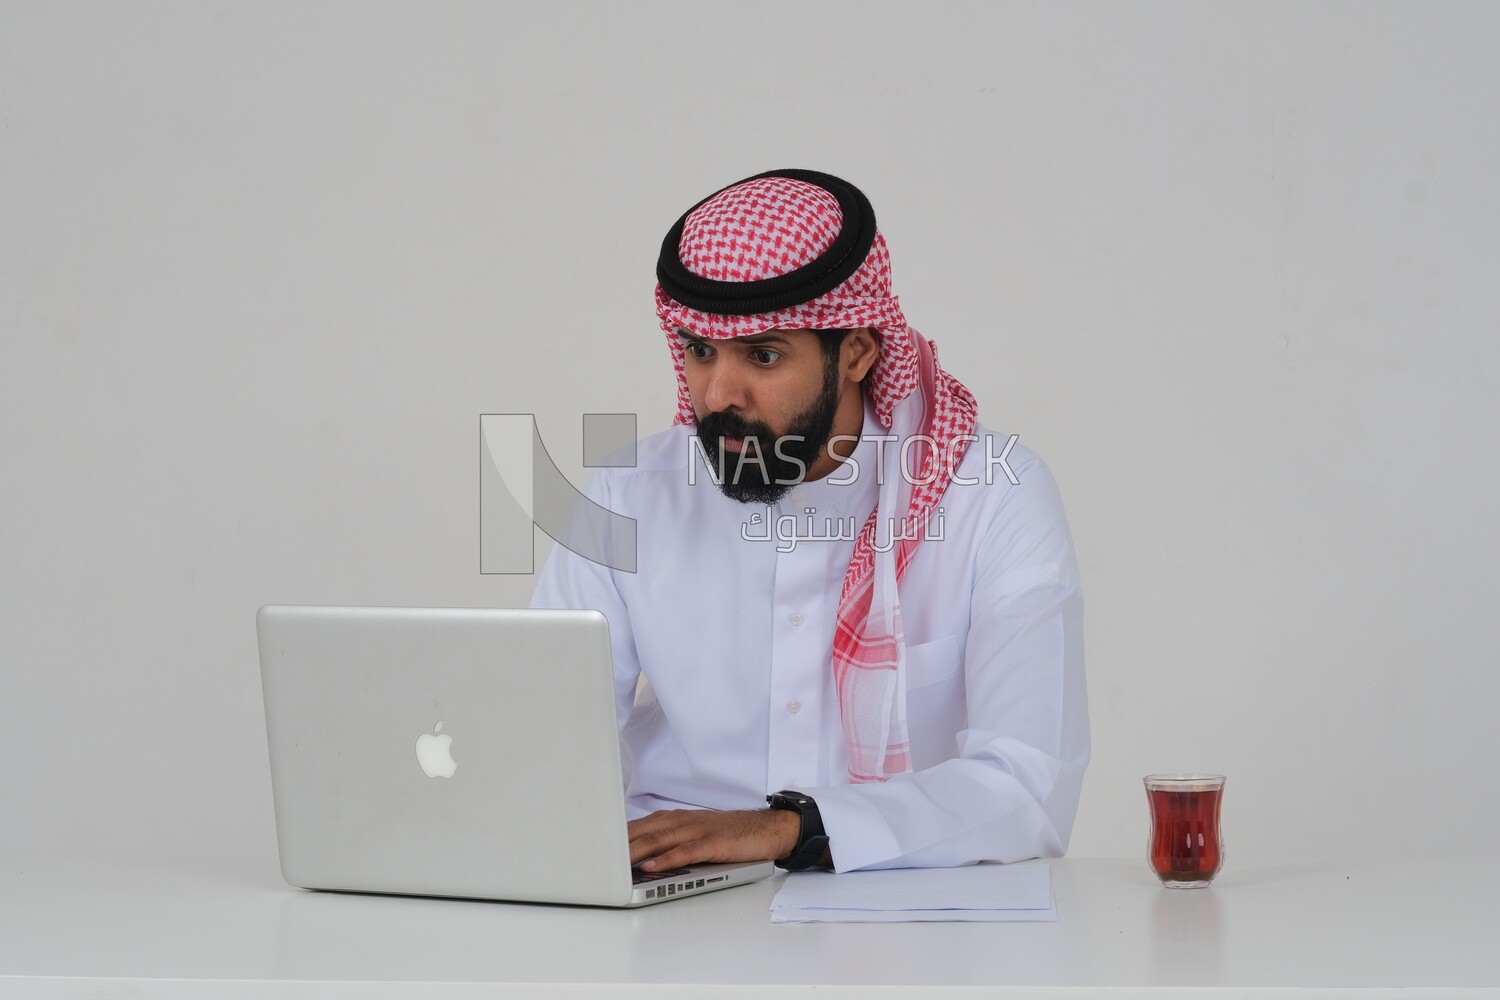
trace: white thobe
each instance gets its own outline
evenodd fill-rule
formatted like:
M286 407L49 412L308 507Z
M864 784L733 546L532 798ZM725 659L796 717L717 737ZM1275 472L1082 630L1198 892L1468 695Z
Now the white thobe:
M1066 851L1090 749L1085 689L1081 591L1071 537L1055 481L1043 461L1025 445L978 426L957 472L961 480L948 487L929 537L920 542L899 587L906 646L907 717L913 770L880 783L850 783L832 666L832 646L839 596L854 545L851 539L812 538L852 516L861 527L877 502L877 444L868 436L883 433L867 401L863 436L848 464L823 479L801 483L771 508L725 498L693 446L693 429L681 424L639 442L635 467L595 469L583 492L591 501L636 520L637 572L612 570L555 545L532 598L532 607L598 609L609 622L629 818L668 808L763 809L767 793L790 788L812 796L819 808L836 870L942 866L1060 856Z

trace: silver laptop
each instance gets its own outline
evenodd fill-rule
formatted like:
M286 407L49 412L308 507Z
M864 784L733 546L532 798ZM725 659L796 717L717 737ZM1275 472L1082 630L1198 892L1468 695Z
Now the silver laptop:
M704 865L646 876L631 869L607 621L598 611L351 607L266 605L256 615L281 872L288 883L304 888L625 907L656 903L764 878L776 871L772 863Z

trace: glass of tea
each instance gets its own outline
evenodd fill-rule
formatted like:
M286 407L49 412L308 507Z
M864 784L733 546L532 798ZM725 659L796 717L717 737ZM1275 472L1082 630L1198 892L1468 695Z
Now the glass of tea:
M1148 774L1144 779L1150 810L1151 822L1148 851L1151 867L1165 886L1173 888L1195 888L1207 886L1223 866L1224 849L1220 829L1220 812L1225 776L1220 774L1188 773Z

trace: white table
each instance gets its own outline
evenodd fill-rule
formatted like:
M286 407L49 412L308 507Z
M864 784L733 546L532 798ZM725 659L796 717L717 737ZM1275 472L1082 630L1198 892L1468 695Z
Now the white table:
M697 997L712 983L715 995L770 997L886 997L905 996L1068 997L1221 996L1500 997L1500 859L1358 862L1233 860L1216 883L1206 890L1163 890L1140 861L1072 859L1051 862L1059 920L1055 923L840 925L770 925L767 907L780 879L631 911L305 891L284 884L274 858L138 858L13 856L0 861L0 998L241 997Z

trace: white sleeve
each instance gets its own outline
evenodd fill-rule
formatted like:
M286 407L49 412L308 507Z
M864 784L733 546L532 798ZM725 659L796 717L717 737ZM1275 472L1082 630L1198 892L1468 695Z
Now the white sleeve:
M896 775L886 782L802 788L819 806L836 871L906 867L947 867L982 861L1011 862L1066 853L1090 750L1085 686L1081 591L1071 538L1056 483L1040 458L1008 490L979 543L964 664L968 728L956 734L958 756L919 772Z
M612 651L618 727L622 727L630 714L640 673L640 666L628 611L614 579L615 570L577 554L558 542L553 548L539 577L530 604L532 608L590 609L601 611L608 621ZM604 510L610 510L608 476L595 469L581 493Z

